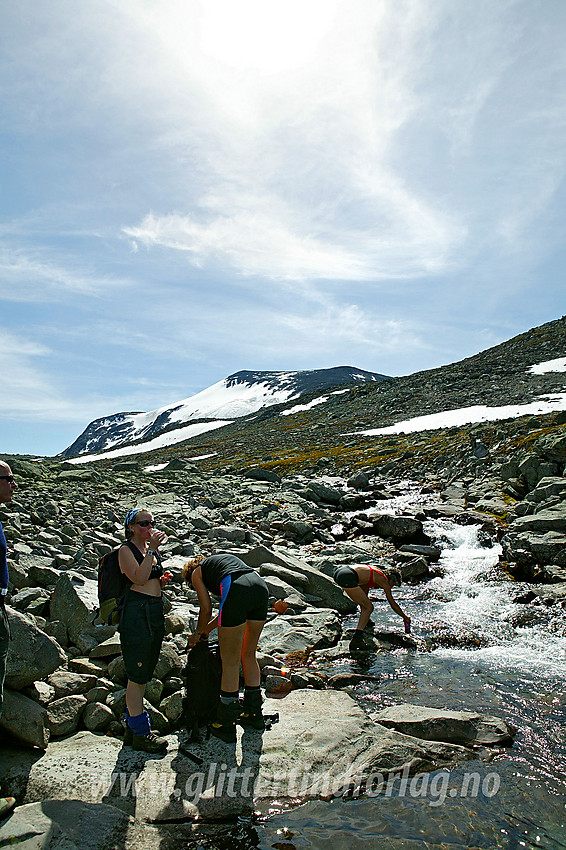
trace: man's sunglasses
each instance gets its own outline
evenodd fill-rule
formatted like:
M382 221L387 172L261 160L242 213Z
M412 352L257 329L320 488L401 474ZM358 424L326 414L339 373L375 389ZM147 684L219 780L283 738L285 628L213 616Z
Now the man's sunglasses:
M15 477L12 475L0 475L0 479L2 479L7 480L10 484L14 484L15 482Z
M143 521L138 521L134 523L140 525L140 526L145 528L150 527L155 527L156 523L152 520L141 520Z

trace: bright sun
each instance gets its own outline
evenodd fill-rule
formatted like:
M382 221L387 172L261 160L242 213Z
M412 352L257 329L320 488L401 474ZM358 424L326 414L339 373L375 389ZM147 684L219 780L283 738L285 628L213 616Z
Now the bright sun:
M207 0L202 9L201 46L204 53L214 59L239 70L254 69L266 75L307 65L313 60L320 42L332 25L340 0L284 0L241 0L237 3L232 0Z

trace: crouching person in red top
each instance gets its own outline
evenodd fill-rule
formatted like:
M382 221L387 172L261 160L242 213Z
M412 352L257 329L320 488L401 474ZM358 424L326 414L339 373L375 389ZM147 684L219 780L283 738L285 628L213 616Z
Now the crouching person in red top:
M403 618L406 633L410 631L411 618L405 614L393 597L391 587L401 585L401 577L397 570L389 570L387 574L376 568L369 565L360 565L352 567L343 566L336 569L333 576L334 580L360 608L360 616L351 644L351 648L355 648L363 643L363 633L369 622L374 607L368 596L368 590L372 588L380 588L384 591L387 601L394 612Z

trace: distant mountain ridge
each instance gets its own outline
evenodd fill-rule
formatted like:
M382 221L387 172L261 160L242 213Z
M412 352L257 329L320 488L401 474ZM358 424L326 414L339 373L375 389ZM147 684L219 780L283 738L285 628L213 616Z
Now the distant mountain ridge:
M253 413L261 409L297 398L304 394L347 384L388 380L388 376L348 366L340 366L327 369L276 372L243 370L233 374L195 395L173 404L148 412L121 412L93 420L72 444L60 453L66 457L118 448L136 442L150 440L163 432L190 422L206 419L230 421Z

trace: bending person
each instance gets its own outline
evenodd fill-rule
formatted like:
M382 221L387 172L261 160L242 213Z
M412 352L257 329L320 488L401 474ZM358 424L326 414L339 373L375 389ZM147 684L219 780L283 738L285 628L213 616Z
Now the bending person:
M165 624L161 589L165 581L158 548L167 538L164 532L156 530L152 513L142 508L136 508L128 512L125 519L126 542L119 549L118 560L120 569L130 584L125 592L119 627L121 646L128 681L126 691L126 730L123 743L132 745L134 749L154 753L164 752L167 748L167 741L151 730L149 717L143 706L143 701L146 685L151 679L158 660L165 631Z
M394 612L403 618L406 632L410 631L411 618L405 614L393 597L391 587L401 585L401 575L395 570L391 570L386 574L377 568L369 565L351 567L343 566L336 569L333 576L334 580L360 608L360 615L352 641L356 643L360 642L363 636L363 632L367 625L374 607L368 596L369 589L380 588L384 591L387 601Z
M196 631L189 639L189 646L200 640L207 640L211 630L217 626L222 669L220 700L218 705L216 719L211 726L211 734L231 744L236 741L236 721L242 726L261 730L265 728L261 707L260 671L256 656L257 643L267 618L269 592L264 579L253 569L236 556L227 552L189 561L183 569L183 579L196 590L200 608ZM245 686L243 704L239 703L239 679L240 661L242 665ZM220 598L218 617L212 618L211 594Z

